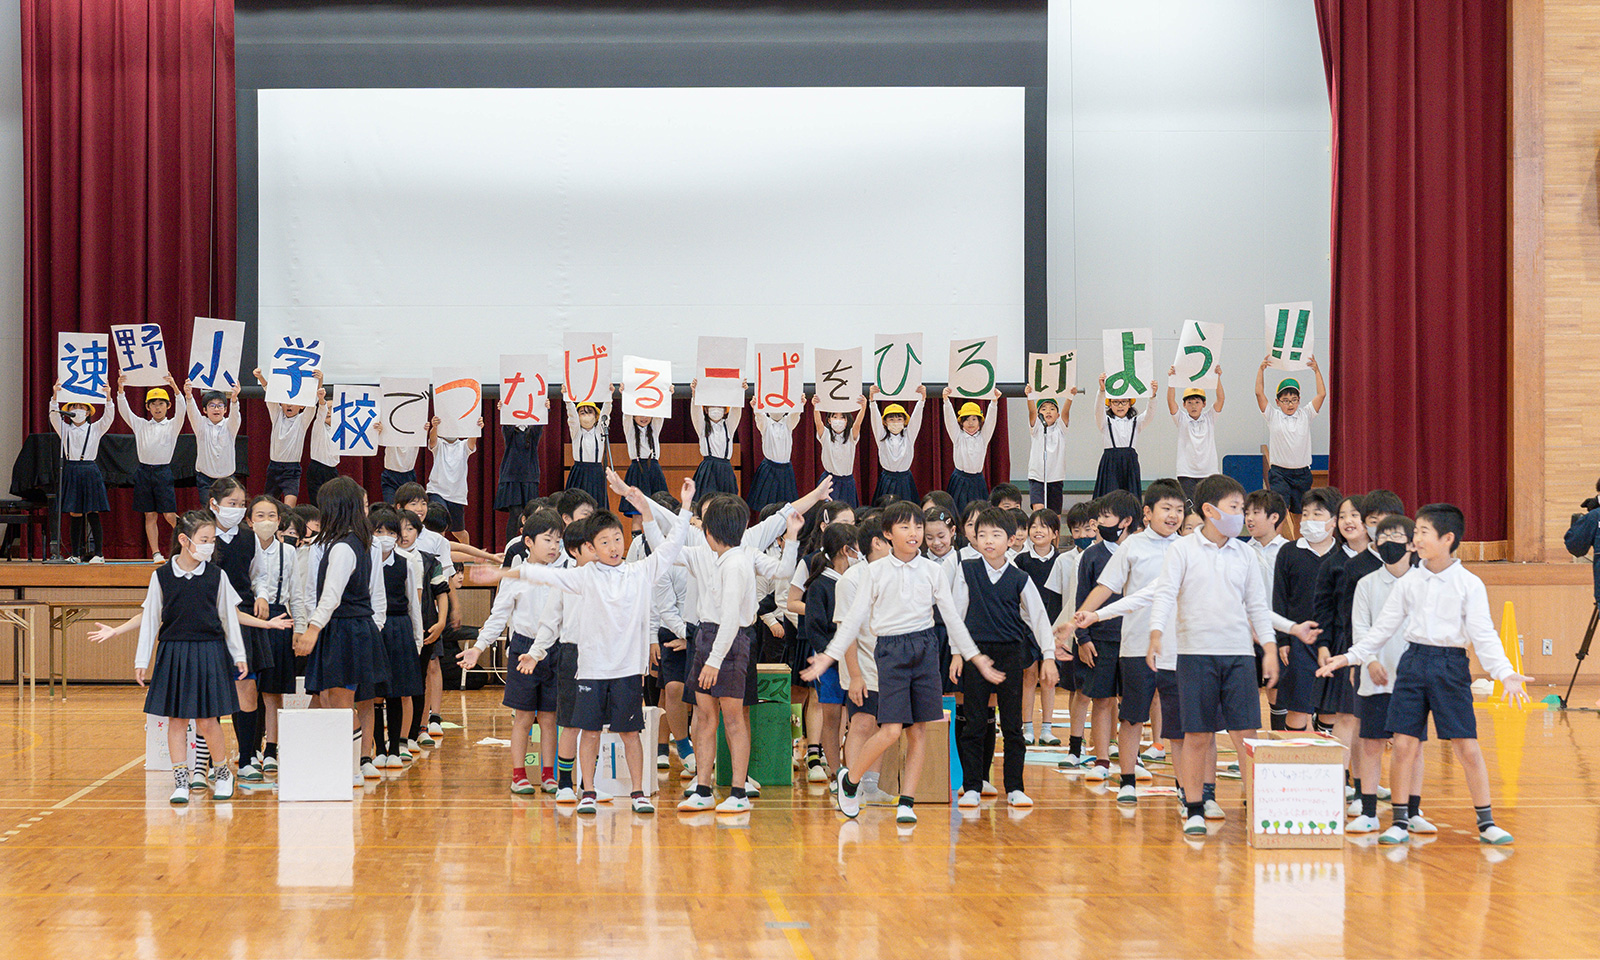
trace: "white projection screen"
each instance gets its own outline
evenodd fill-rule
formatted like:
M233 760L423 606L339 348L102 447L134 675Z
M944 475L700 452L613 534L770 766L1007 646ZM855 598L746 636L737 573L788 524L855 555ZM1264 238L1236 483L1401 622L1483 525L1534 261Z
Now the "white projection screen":
M500 353L560 353L563 331L612 331L619 352L667 359L690 371L699 334L805 342L808 347L871 347L874 333L921 331L928 346L924 377L937 383L947 375L944 340L1000 333L1000 379L1022 380L1024 275L1024 91L1023 87L897 87L262 89L258 93L259 341L264 351L284 336L318 336L324 344L328 382L371 382L381 375L426 377L435 366L469 366L492 381Z

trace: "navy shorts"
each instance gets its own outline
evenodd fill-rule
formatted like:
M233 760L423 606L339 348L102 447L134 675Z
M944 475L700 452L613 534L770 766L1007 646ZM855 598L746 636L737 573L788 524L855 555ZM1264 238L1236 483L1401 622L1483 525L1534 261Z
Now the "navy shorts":
M460 532L466 530L465 519L465 504L448 501L435 494L429 494L428 498L430 505L436 503L442 505L446 510L449 516L449 532Z
M416 474L414 469L405 471L398 471L383 469L380 475L380 484L384 502L392 504L396 493L399 487L407 483L416 482Z
M627 677L602 679L576 679L576 694L572 727L587 732L597 732L608 727L614 733L643 731L644 727L643 714L643 679L640 674Z
M665 628L658 628L658 640L660 651L657 671L659 682L663 687L669 683L684 683L687 669L687 649L670 649L667 644L678 640L673 633Z
M1159 671L1151 669L1143 657L1122 657L1120 665L1122 690L1118 716L1122 722L1139 725L1149 722L1155 694L1159 691L1161 696L1164 736L1173 736L1165 730L1168 701L1177 702L1176 671Z
M1371 740L1390 740L1394 732L1389 728L1388 715L1390 707L1391 693L1357 696L1357 713L1360 723L1359 738ZM1419 740L1427 740L1425 725Z
M881 724L899 724L932 722L944 719L942 685L939 674L941 657L940 641L932 628L910 634L879 637L875 651L875 658L879 679L878 717Z
M1078 664L1076 660L1069 661L1057 660L1058 674L1057 687L1065 691L1072 692L1080 691L1082 686L1082 678L1078 671Z
M686 690L692 688L697 695L704 695L720 699L731 698L746 699L749 675L755 671L752 662L753 630L749 627L740 627L719 668L716 682L709 688L700 686L699 677L713 650L718 624L702 621L699 626L689 678L686 682Z
M133 510L142 513L176 513L176 502L173 479L170 464L152 465L142 463L135 469L132 499Z
M1260 703L1253 656L1189 655L1179 654L1176 673L1180 695L1182 728L1186 734L1260 729Z
M265 483L265 493L281 499L292 496L298 498L301 484L302 467L300 462L285 462L269 461Z
M518 658L532 647L533 639L514 633L509 641L503 705L515 710L537 712L556 712L558 705L557 669L552 657L546 656L537 663L532 673L526 675L517 669Z
M1176 670L1158 670L1156 677L1156 688L1160 695L1160 714L1162 722L1161 734L1164 739L1179 738L1184 736L1180 694Z
M577 648L575 644L557 642L554 647L551 657L555 661L557 677L557 724L563 727L575 727L574 718L576 691Z
M1080 656L1075 662L1080 692L1092 699L1110 699L1118 696L1122 693L1120 661L1120 641L1094 641L1095 656L1093 666L1086 664Z
M846 711L847 721L858 714L868 714L876 721L878 714L878 691L869 690L864 693L862 705L857 706L847 695L844 702Z
M1313 483L1312 472L1309 467L1295 468L1285 468L1274 465L1269 467L1268 476L1268 486L1271 491L1283 496L1289 512L1297 515L1302 512L1303 497L1311 488Z
M1030 479L1028 483L1029 491L1029 504L1044 504L1047 508L1060 513L1063 500L1064 481L1050 482Z
M841 679L839 668L836 663L811 683L816 692L818 703L826 705L838 705L844 703L846 698Z
M1424 738L1430 712L1438 738L1448 740L1477 739L1477 730L1471 691L1472 680L1466 651L1462 648L1410 644L1402 655L1396 670L1387 719L1393 734Z
M1288 664L1279 659L1280 673L1277 686L1278 692L1276 706L1292 712L1309 714L1316 713L1320 704L1320 685L1315 673L1318 668L1316 648L1291 636L1278 634L1279 649L1288 648Z

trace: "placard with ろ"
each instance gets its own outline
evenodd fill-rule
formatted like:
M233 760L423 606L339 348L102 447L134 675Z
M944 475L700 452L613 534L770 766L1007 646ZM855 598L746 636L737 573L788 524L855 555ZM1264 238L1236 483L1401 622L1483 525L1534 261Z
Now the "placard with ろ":
M700 336L697 346L695 402L703 406L743 407L744 402L744 363L749 341L745 338Z
M110 328L113 348L117 357L119 378L125 377L128 386L145 387L162 385L169 374L165 341L162 329L158 323L114 325Z
M511 425L542 425L548 422L548 357L543 354L527 355L500 355L500 413L502 421Z
M379 432L376 428L380 415L380 389L372 386L336 386L332 391L331 422L331 438L342 456L373 456L377 451Z
M426 445L429 417L430 382L421 378L381 378L379 385L379 410L382 429L379 442L384 446L403 447L421 447Z
M1181 390L1190 388L1213 389L1218 381L1214 351L1218 350L1223 337L1223 325L1219 323L1205 323L1194 320L1185 320L1181 327L1177 351L1172 365L1175 371L1174 382L1170 385Z
M915 400L918 396L918 389L922 384L922 371L923 335L919 333L879 334L874 337L874 383L878 386L878 400Z
M755 348L755 387L752 401L755 408L777 416L783 416L801 408L804 401L803 345L798 343L757 344Z
M950 348L948 384L958 398L989 398L996 387L997 379L995 365L998 353L998 335L992 335L985 338L951 341Z
M1036 401L1047 398L1058 399L1069 399L1077 385L1076 372L1076 350L1053 353L1029 353L1028 358L1028 376L1032 397Z
M1314 355L1313 302L1270 304L1265 306L1265 326L1268 366L1282 370L1300 370L1309 368L1308 362Z
M109 400L109 335L78 332L59 332L56 371L57 389L56 398L60 404L73 401L103 403Z
M670 361L645 358L625 355L623 359L622 392L622 412L624 416L670 418L673 386Z
M1153 361L1152 357L1153 335L1150 328L1103 330L1103 353L1106 396L1111 399L1136 397L1148 394L1153 382Z
M481 428L478 422L482 415L482 387L474 371L466 368L435 368L433 386L435 416L440 420L438 436L448 439L472 438L481 436Z
M595 402L604 405L609 403L612 397L612 333L568 333L563 335L563 398L570 403Z
M818 409L825 413L838 412L857 413L863 395L862 380L863 350L859 347L842 350L833 350L818 348L814 351L815 389L814 401Z
M193 324L187 379L203 390L231 391L238 383L238 373L241 363L245 329L245 322L201 317L195 317Z

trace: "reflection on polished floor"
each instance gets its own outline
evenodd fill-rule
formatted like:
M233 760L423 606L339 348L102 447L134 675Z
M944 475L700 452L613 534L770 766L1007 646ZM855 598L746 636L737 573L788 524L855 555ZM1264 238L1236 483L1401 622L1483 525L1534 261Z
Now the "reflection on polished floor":
M1245 845L1237 780L1218 788L1230 818L1204 842L1185 842L1168 798L1147 798L1136 812L1119 810L1111 795L1042 763L1026 768L1034 809L1019 812L989 801L977 812L925 804L915 829L897 828L890 809L867 808L857 823L845 823L818 785L768 789L749 817L679 816L667 801L678 791L677 768L664 775L663 813L643 817L619 807L584 819L540 796L519 799L506 792L505 749L477 742L510 733L498 690L447 695L446 715L463 726L405 772L355 793L355 803L278 804L270 790L244 791L229 804L198 798L187 810L169 807L170 775L145 772L138 690L73 687L68 700L0 698L0 895L7 957L904 957L1595 956L1600 947L1600 714L1479 709L1480 733L1494 783L1497 820L1518 838L1510 849L1479 845L1466 792L1448 747L1429 742L1424 807L1441 831L1433 841L1391 849L1369 845L1324 851L1259 851Z

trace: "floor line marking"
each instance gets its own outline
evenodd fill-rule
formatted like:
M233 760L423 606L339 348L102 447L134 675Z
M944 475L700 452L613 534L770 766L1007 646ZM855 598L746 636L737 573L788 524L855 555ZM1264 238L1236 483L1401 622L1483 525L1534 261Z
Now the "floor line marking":
M122 766L91 784L77 791L66 798L52 805L50 809L54 810L63 809L89 793L95 790L136 766L145 762L145 757L142 753Z
M778 923L791 924L795 922L785 906L777 891L772 889L762 889L763 896ZM783 932L798 960L814 960L814 956L805 943L800 930L792 926L784 926Z

